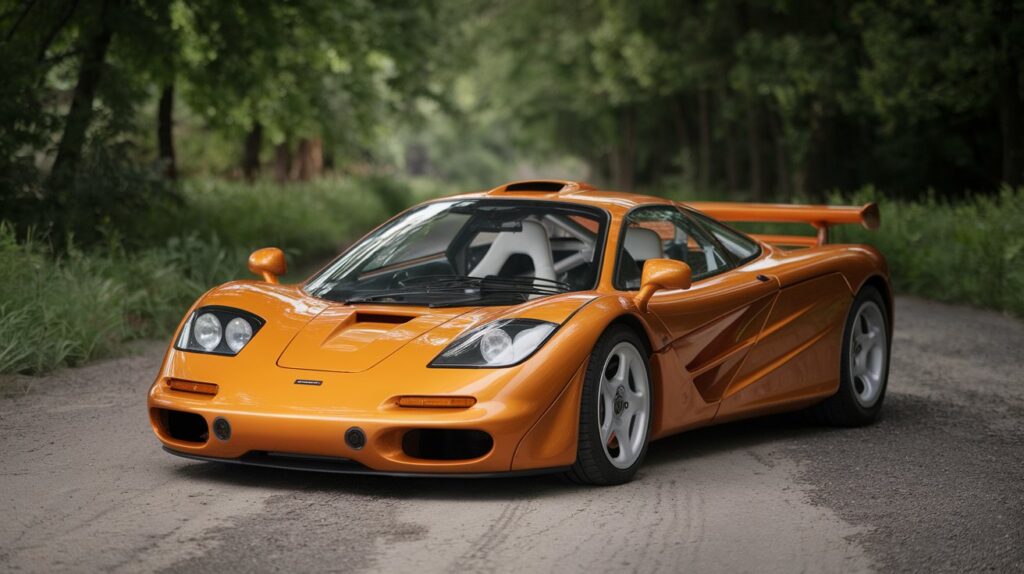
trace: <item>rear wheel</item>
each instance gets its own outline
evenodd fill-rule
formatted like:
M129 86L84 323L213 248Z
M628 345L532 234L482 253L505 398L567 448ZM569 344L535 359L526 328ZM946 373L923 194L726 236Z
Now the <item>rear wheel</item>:
M645 345L633 330L624 326L614 326L603 335L596 345L590 357L585 377L581 401L577 456L576 462L565 475L574 482L599 485L621 484L632 479L645 457L652 414L652 396L648 361Z
M886 391L891 345L889 338L889 318L885 302L880 292L872 286L865 286L858 294L851 306L845 327L841 361L840 385L837 393L811 409L810 414L821 422L838 426L860 426L874 421L880 412Z

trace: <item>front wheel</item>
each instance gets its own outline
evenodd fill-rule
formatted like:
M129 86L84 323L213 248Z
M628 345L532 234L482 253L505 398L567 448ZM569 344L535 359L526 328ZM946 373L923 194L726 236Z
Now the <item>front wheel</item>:
M652 416L652 389L646 348L642 341L632 329L619 325L611 328L599 339L590 357L585 376L581 401L577 454L577 460L565 476L574 482L599 485L611 485L625 483L632 479L644 459Z
M845 325L841 361L840 384L837 393L811 409L810 414L818 421L837 426L860 426L873 422L879 415L886 391L891 347L889 315L882 295L875 287L865 286L858 294L852 305Z

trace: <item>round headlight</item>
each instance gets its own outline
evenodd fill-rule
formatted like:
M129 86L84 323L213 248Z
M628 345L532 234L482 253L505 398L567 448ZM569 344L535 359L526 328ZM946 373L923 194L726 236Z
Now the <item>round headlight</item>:
M505 363L511 361L512 357L512 340L508 333L502 329L498 328L494 328L487 331L481 336L479 345L481 355L486 362L490 364Z
M249 341L252 337L253 331L249 322L237 316L229 322L225 330L225 339L228 346L233 352L238 353Z
M201 347L207 351L212 351L219 345L222 338L222 326L219 319L211 313L204 313L195 320L194 329L194 337Z

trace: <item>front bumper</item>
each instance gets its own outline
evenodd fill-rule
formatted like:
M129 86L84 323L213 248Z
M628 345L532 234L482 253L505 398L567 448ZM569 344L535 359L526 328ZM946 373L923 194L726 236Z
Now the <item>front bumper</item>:
M523 471L555 471L571 465L575 461L578 391L583 371L582 365L573 374L552 385L550 379L543 381L551 392L547 394L509 392L520 384L513 380L480 387L477 404L467 409L401 408L383 395L361 402L341 388L351 387L348 374L326 375L323 387L303 388L293 384L296 372L285 372L287 393L265 394L222 383L221 392L213 396L175 390L168 385L173 378L164 373L150 389L148 404L152 429L167 450L177 455L196 459L334 472L414 475L425 474L452 474L477 476ZM445 459L411 456L402 441L410 431L483 431L493 442L488 451L472 458ZM203 437L186 440L173 436L168 423L168 411L200 416L208 429ZM365 434L365 445L355 448L346 443L345 433L356 426ZM213 431L216 419L223 418L230 424L230 437L219 439ZM459 371L451 377L471 377L473 372Z

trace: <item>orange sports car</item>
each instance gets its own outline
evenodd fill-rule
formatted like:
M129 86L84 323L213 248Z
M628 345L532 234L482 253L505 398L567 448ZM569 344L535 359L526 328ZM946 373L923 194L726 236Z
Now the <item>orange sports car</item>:
M724 203L681 203L655 197L600 191L582 183L546 180L509 183L485 192L430 201L401 213L362 238L302 285L277 284L286 267L281 250L266 248L252 254L248 267L263 280L230 282L205 293L185 315L147 399L152 428L169 453L195 459L336 472L474 476L515 473L561 472L574 481L603 485L627 482L636 474L650 441L689 429L769 413L806 409L822 422L846 426L866 424L877 417L885 395L892 330L892 296L885 259L871 246L827 244L829 226L856 222L872 229L879 224L878 206L836 207ZM799 222L816 227L817 236L747 236L722 221Z

